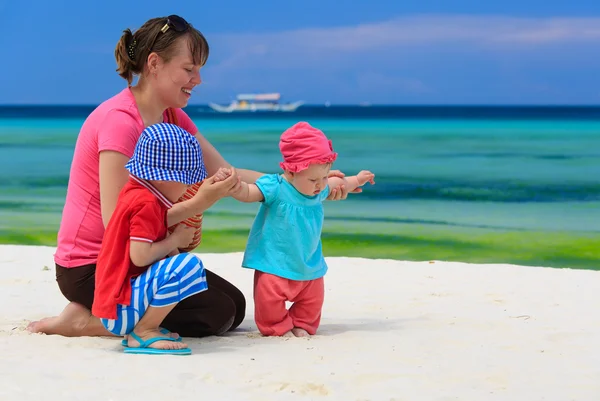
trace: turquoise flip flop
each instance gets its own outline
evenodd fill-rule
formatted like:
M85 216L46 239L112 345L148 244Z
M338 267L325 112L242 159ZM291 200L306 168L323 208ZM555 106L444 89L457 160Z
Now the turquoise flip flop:
M125 347L124 353L137 354L152 354L175 355L189 355L192 353L190 348L176 349L162 349L150 348L149 346L154 343L158 341L168 341L177 342L179 341L170 337L166 337L160 336L151 338L145 341L135 334L136 333L131 332L130 334L135 340L139 342L140 346L138 347Z
M163 334L167 336L171 333L170 331L164 328L161 328L159 331ZM127 340L125 339L123 339L121 343L121 344L123 347L127 347L128 345ZM172 339L177 342L181 342L182 340L181 336L176 339Z

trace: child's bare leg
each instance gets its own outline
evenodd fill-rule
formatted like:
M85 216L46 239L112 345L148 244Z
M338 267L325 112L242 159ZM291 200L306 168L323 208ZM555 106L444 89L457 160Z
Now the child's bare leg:
M160 331L160 325L167 315L177 304L173 304L162 307L157 307L149 306L145 313L133 330L135 334L145 341L155 337L165 336ZM177 342L164 340L155 342L150 345L149 348L166 349L180 349L187 348L186 344L182 342ZM132 336L128 336L128 347L139 347L139 343Z

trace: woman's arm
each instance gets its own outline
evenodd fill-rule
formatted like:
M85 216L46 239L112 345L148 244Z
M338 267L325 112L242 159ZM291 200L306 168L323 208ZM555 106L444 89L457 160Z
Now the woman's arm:
M240 176L241 180L245 182L250 184L254 184L261 176L265 175L265 173L244 169L237 169L238 175Z
M227 162L213 145L198 131L195 136L199 142L202 149L205 165L209 176L215 175L219 168L231 168L232 166ZM249 183L253 183L265 173L243 169L237 169L237 172L242 181Z
M128 162L129 158L121 153L114 151L101 151L99 155L99 177L100 199L101 211L104 227L106 227L116 207L118 196L121 190L128 181L129 173L124 166Z
M203 152L204 160L208 175L210 176L216 173L219 168L231 168L232 166L227 162L213 145L198 131L195 135L201 146ZM266 173L246 169L237 169L237 172L242 181L249 183L254 183L262 176ZM343 185L338 187L333 188L328 198L330 200L342 200L347 198L348 192L360 193L362 191L359 187L350 192ZM331 170L328 177L344 177L344 174L338 170Z

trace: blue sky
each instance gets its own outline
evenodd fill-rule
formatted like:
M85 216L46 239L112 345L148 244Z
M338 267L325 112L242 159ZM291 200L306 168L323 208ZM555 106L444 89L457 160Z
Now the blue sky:
M104 2L21 0L0 2L0 44L4 52L0 69L0 104L97 104L122 89L126 83L115 73L114 48L123 28L138 28L148 18L175 13L184 17L205 34L211 46L211 57L202 72L204 82L194 95L190 103L227 102L240 92L280 91L286 100L301 100L317 104L327 102L346 104L363 102L395 104L600 104L600 6L597 0L524 0L485 1L481 0L357 1L305 0L301 2L232 0L224 1L184 1Z

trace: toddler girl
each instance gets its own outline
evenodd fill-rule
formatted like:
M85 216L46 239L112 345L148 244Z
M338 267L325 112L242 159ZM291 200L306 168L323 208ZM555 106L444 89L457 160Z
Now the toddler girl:
M280 138L280 149L284 160L280 164L284 174L267 174L258 179L255 184L242 183L242 189L232 196L241 202L262 202L258 213L252 226L243 260L242 267L255 269L254 285L255 321L260 332L267 336L294 336L302 337L315 334L319 325L324 297L324 286L323 277L328 269L322 252L321 235L324 218L323 202L328 196L330 189L344 185L349 193L368 182L374 185L374 174L368 171L362 171L355 176L340 178L328 178L328 173L337 156L324 133L305 122L299 122L285 131ZM286 309L286 300L293 303L289 310Z

